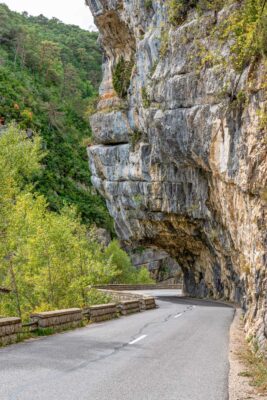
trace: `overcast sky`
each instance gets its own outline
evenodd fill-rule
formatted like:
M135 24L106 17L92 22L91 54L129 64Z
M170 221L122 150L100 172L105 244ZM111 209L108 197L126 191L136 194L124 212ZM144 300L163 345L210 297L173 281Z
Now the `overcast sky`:
M48 18L55 17L64 22L70 24L80 25L79 26L85 29L96 30L95 26L93 24L93 19L92 15L88 6L85 6L85 0L4 0L2 1L0 0L0 3L4 3L9 6L10 9L18 12L27 11L31 15L36 16L42 14Z

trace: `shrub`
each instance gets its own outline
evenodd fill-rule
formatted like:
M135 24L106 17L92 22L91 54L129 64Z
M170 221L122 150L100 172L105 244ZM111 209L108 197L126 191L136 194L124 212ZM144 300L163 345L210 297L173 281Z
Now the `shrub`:
M183 23L187 16L188 11L192 8L196 6L198 2L198 0L169 0L167 4L168 8L168 14L169 20L172 25L177 26Z
M113 86L119 97L124 98L127 96L128 88L129 90L131 76L133 68L133 61L127 61L121 56L114 68L112 76L113 80Z
M136 144L141 140L142 136L142 132L138 130L135 130L131 136L131 143L132 149L134 149Z
M160 55L163 59L166 55L168 51L169 47L169 34L168 30L163 30L161 34L160 54Z
M149 108L151 104L151 101L148 93L146 88L144 86L142 89L142 99L144 108Z
M105 259L110 261L110 262L115 268L116 273L113 279L112 278L113 283L127 283L132 280L132 276L135 274L135 269L132 264L130 258L126 252L121 249L117 240L113 240L109 245L104 251L104 255Z
M258 28L259 34L259 48L263 55L266 56L267 56L267 15L263 15L259 23L259 30Z
M112 281L112 283L132 284L139 283L154 283L153 279L151 279L150 275L148 270L144 267L138 270L132 264L130 258L126 252L120 248L118 241L113 240L110 244L105 250L105 256L110 262L113 267L115 267L116 275Z
M239 9L238 9L224 22L221 37L223 39L233 40L233 44L231 47L231 62L236 71L241 72L254 60L262 56L266 56L267 52L267 8L265 0L244 0Z
M106 304L111 302L112 300L112 298L110 296L103 293L95 289L90 289L87 293L87 304L91 306L93 305L102 304Z
M186 20L188 12L195 7L200 13L211 10L218 11L225 3L221 0L169 0L167 4L168 6L168 15L170 23L175 26L178 26Z
M147 268L143 266L137 273L136 279L136 283L139 284L152 284L156 282L151 278L151 277L149 272Z
M146 10L147 10L151 9L153 5L153 1L151 0L145 0L145 5L144 3Z

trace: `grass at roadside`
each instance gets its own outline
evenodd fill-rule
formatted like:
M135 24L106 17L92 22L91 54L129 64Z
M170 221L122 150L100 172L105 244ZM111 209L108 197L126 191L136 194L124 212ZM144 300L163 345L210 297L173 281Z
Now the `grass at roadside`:
M251 386L255 387L260 394L267 394L267 359L262 355L250 349L248 345L239 353L240 358L242 362L246 368L244 372L240 373L240 375L250 378L250 382Z

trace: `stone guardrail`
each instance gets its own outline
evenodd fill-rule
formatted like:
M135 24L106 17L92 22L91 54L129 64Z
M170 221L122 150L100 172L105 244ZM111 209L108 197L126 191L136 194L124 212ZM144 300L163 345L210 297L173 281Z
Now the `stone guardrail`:
M98 285L92 286L92 288L99 289L116 290L116 291L120 290L125 291L130 290L128 291L143 290L164 290L173 289L182 290L183 288L183 284L181 283L177 283L179 284L135 284L137 285L129 284L116 284Z
M22 327L21 320L20 318L12 317L8 318L1 318L0 321L0 345L5 345L9 344L14 343L17 341L18 335L21 331Z
M66 329L70 328L74 328L81 325L83 316L82 315L82 310L79 308L74 308L70 309L60 310L45 312L35 313L31 315L31 322L38 322L38 328L52 328L56 330Z
M97 290L102 293L110 296L115 301L120 304L124 302L138 300L141 310L147 310L151 309L156 308L155 297L136 293L131 293L139 290L151 290L172 289L183 290L183 286L182 282L177 284L135 284L137 285L129 284L115 284L97 285L90 287Z
M119 309L121 314L123 315L127 315L141 311L141 305L139 300L130 300L126 301L122 301L118 306Z
M9 318L0 318L0 346L17 342L20 337L21 340L20 334L31 333L39 329L44 330L48 328L58 331L75 328L81 326L84 318L92 322L99 322L115 318L121 315L128 315L133 313L156 308L155 297L136 293L132 293L126 290L150 290L147 288L158 288L159 285L104 285L102 286L95 286L96 289L104 294L111 296L114 302L112 303L91 306L85 309L75 308L45 312L33 313L30 318L30 322L22 324L20 318L13 317ZM164 285L164 289L171 286L179 289L181 285Z
M141 310L147 310L151 309L156 308L156 305L155 298L152 296L145 295L118 290L104 289L96 289L100 292L111 297L118 305L126 301L132 301L136 300L139 301L140 306Z
M86 311L85 309L84 313L91 322L99 322L112 319L118 317L118 313L117 304L115 303L107 303L109 304L96 305L89 307Z

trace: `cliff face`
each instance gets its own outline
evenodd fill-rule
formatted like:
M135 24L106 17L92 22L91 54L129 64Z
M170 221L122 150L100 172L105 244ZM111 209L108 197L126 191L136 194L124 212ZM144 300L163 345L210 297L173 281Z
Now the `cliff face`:
M262 347L267 339L266 209L266 136L261 125L259 110L264 108L265 97L262 83L267 76L263 62L253 63L240 74L219 59L229 54L229 43L216 44L210 32L231 14L231 7L217 12L209 11L199 16L195 10L190 11L185 22L176 28L169 25L166 1L87 0L100 32L100 40L104 49L103 79L97 113L90 118L96 143L88 149L94 185L106 199L109 210L115 221L118 235L126 242L162 249L178 261L183 271L186 290L190 295L228 299L242 304L245 311L248 333L256 335Z

